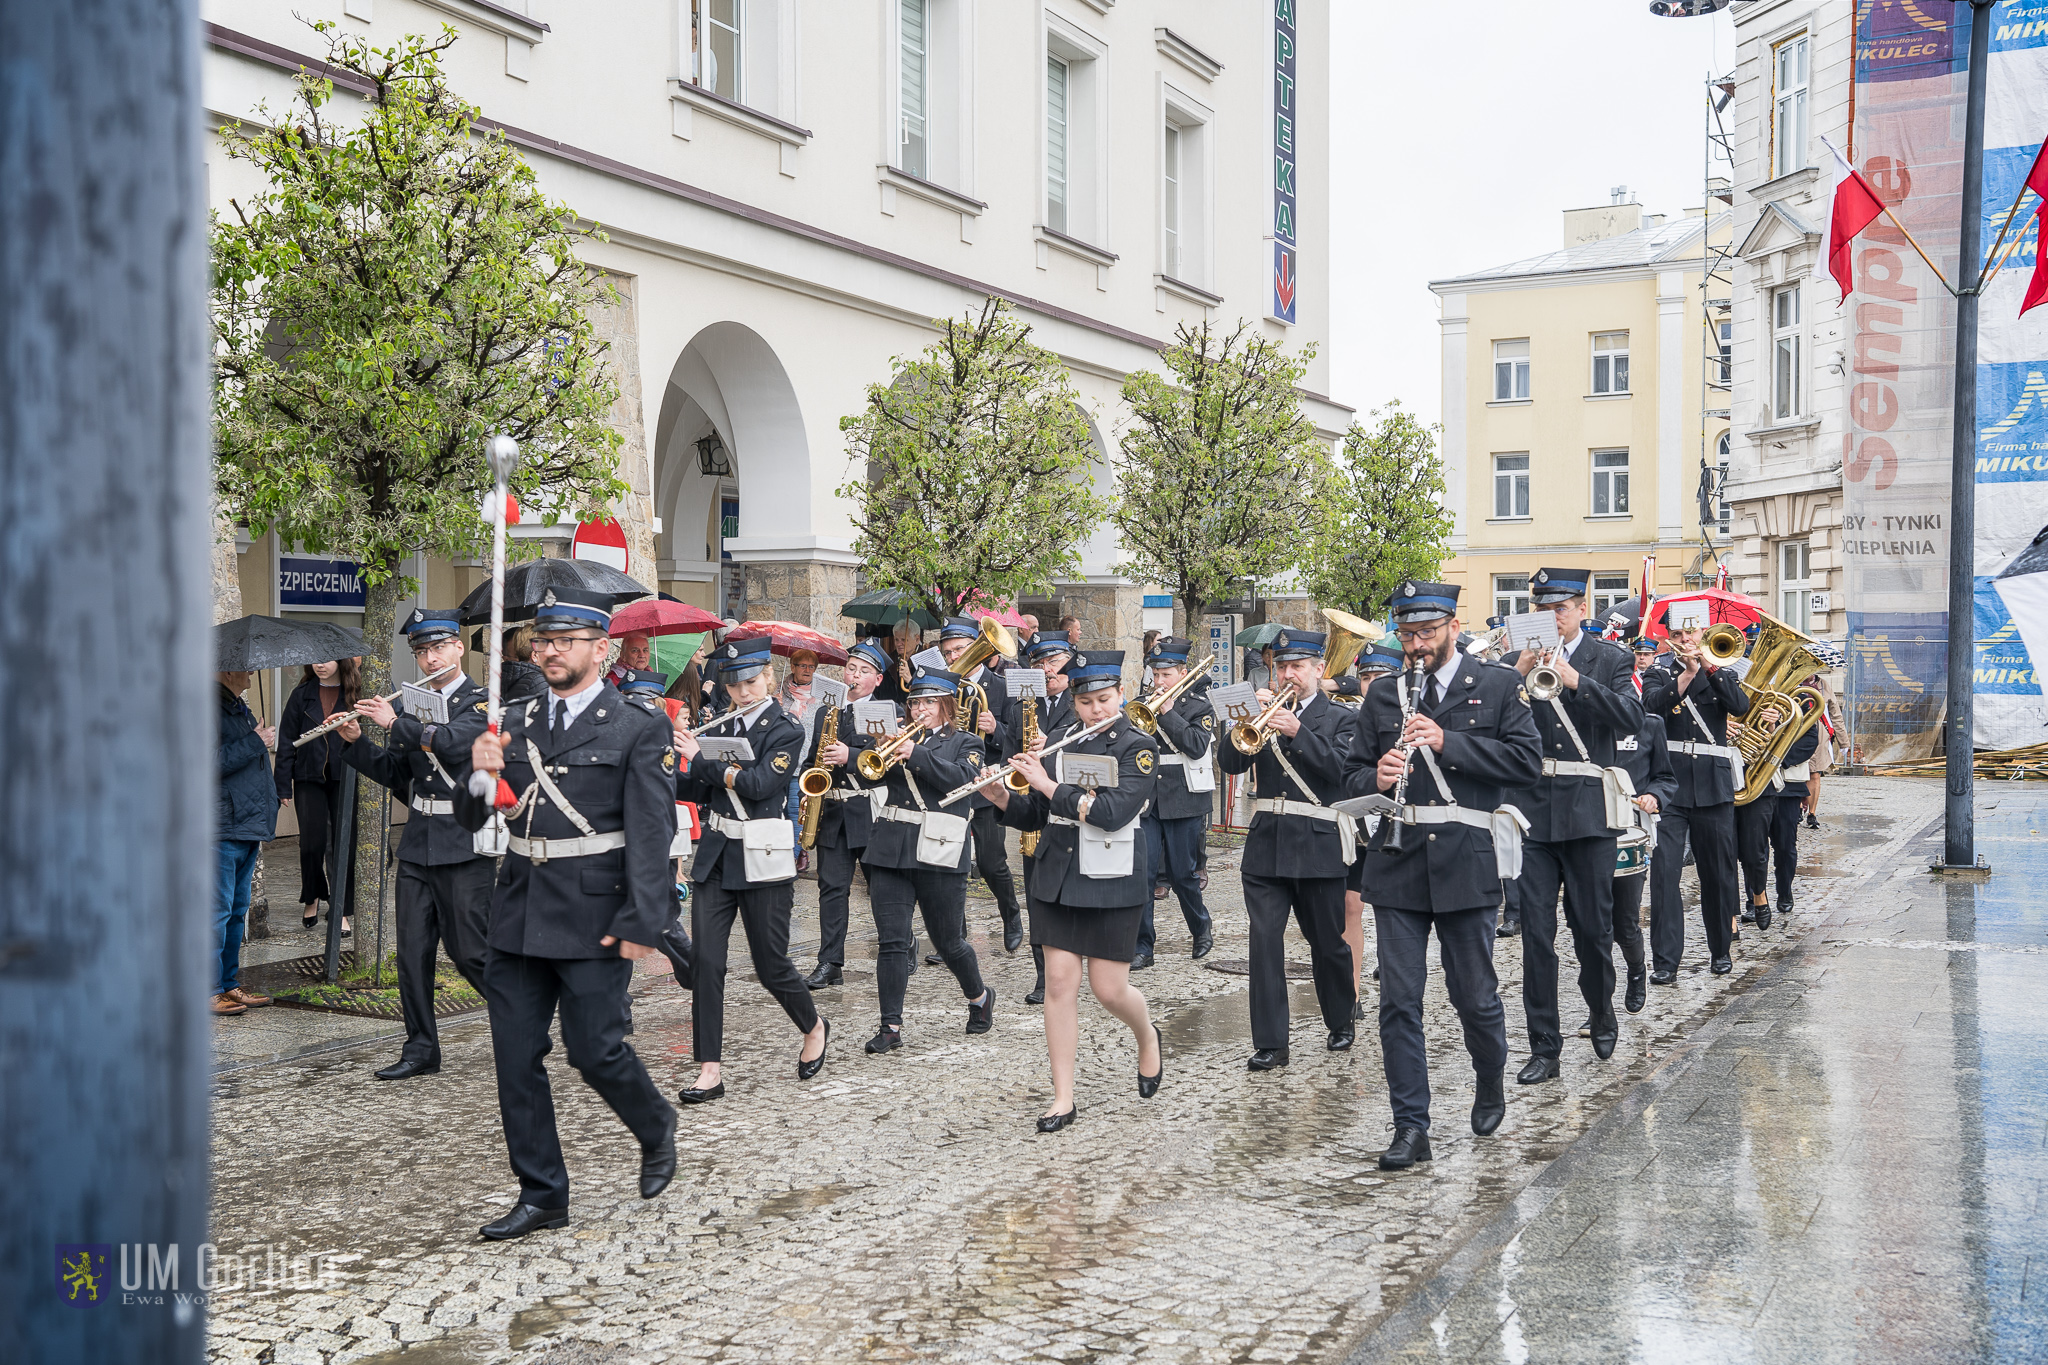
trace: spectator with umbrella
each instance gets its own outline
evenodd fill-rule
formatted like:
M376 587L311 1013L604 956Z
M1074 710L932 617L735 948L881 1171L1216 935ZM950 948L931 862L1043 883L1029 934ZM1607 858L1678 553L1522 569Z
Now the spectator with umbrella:
M333 731L298 747L294 741L335 715L352 710L361 698L359 657L304 664L301 679L285 703L278 728L275 785L280 804L292 806L298 822L301 883L302 928L314 928L319 901L329 901L329 915L337 913L331 899L326 860L339 826L344 740ZM342 936L352 932L345 909L342 913Z

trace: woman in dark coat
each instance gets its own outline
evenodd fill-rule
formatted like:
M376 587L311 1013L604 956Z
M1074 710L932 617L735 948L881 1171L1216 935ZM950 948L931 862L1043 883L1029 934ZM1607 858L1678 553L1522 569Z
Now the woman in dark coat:
M287 699L280 722L274 777L279 801L293 807L299 827L302 925L310 930L317 921L317 902L331 899L325 863L339 808L345 745L336 730L295 749L294 741L333 715L351 709L360 698L359 659L350 659L305 665L300 682ZM347 915L343 916L343 935L351 933Z

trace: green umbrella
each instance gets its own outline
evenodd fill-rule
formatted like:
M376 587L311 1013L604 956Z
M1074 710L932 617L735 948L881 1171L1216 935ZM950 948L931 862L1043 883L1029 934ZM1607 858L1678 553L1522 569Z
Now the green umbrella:
M668 676L671 685L677 682L694 657L707 632L656 636L650 642L652 669Z
M1271 643L1281 633L1288 628L1284 625L1274 621L1246 628L1237 634L1231 643L1236 647L1262 648Z
M909 619L924 629L938 628L940 621L917 603L915 599L901 590L882 589L860 595L843 603L841 613L844 617L871 624L890 626Z

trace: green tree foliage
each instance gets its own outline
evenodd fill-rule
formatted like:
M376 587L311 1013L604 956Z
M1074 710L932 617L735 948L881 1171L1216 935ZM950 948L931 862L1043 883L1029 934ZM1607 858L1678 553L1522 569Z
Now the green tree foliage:
M1347 432L1340 457L1329 470L1316 497L1317 508L1300 569L1300 583L1316 600L1371 616L1380 615L1401 581L1410 577L1433 581L1446 554L1454 520L1444 501L1444 468L1435 443L1440 427L1425 427L1397 401L1370 414L1377 424L1354 423Z
M977 590L1004 601L1047 588L1055 578L1080 572L1078 547L1104 515L1107 504L1094 493L1088 471L1094 443L1067 371L1057 357L1030 342L1030 328L1000 299L990 298L977 313L935 321L942 335L915 359L896 358L892 382L871 384L863 410L840 420L852 459L851 477L835 492L851 504L856 545L872 587L904 589L941 616L955 612Z
M1225 336L1207 324L1179 327L1174 344L1159 353L1167 374L1136 370L1126 379L1121 393L1133 417L1121 440L1123 458L1112 517L1127 553L1118 573L1167 588L1180 601L1191 630L1198 626L1206 604L1229 597L1234 583L1275 578L1295 566L1327 457L1312 421L1302 413L1297 386L1315 352L1313 346L1294 356L1243 321Z

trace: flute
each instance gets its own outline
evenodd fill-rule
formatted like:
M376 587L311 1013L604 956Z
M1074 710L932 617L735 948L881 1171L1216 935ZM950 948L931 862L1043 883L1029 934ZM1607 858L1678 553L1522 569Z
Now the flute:
M1014 758L1003 764L987 769L978 777L952 791L937 803L942 807L951 804L958 799L1006 777L1016 770ZM1081 730L1072 733L1037 752L1040 759L1065 747L1100 732L1119 720L1126 719L1122 710L1117 710L1102 720Z
M363 703L358 702L357 706L329 718L319 726L304 733L293 742L293 748L298 748L352 721L360 719L360 707ZM421 685L433 682L458 668L459 661L423 679ZM375 699L387 702L394 702L404 694L402 689Z

